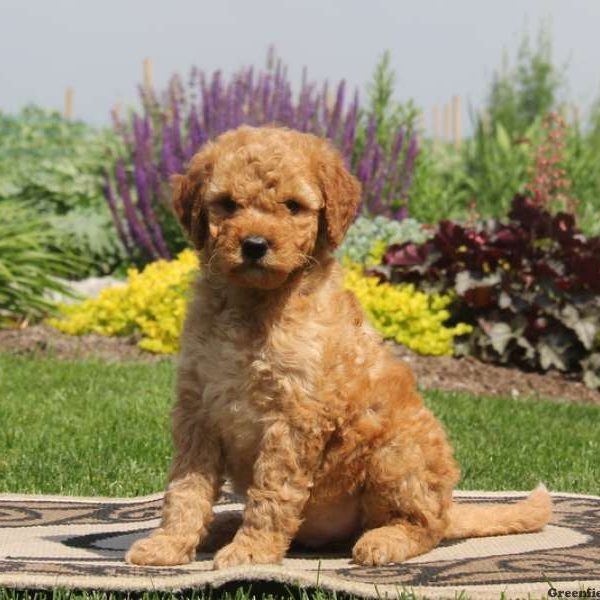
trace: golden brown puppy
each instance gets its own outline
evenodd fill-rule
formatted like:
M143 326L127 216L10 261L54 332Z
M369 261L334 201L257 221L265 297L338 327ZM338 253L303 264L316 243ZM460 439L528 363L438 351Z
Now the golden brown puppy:
M398 562L430 550L443 539L536 531L551 517L551 500L543 486L515 505L483 507L452 503L452 491L460 475L444 430L419 397L411 371L391 355L366 321L354 295L343 289L341 269L330 253L339 245L356 212L361 188L328 142L313 136L282 129L241 127L206 145L192 160L186 175L174 176L174 206L181 223L202 255L202 272L184 326L173 421L175 452L160 528L131 547L126 560L140 565L173 565L192 561L213 519L212 508L226 474L247 501L242 523L232 542L215 554L215 568L281 561L293 539L313 547L345 539L354 539L353 560L366 566Z

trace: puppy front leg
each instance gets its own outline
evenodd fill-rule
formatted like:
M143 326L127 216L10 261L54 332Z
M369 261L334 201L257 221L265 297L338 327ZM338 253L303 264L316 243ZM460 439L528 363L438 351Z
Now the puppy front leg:
M176 408L174 415L174 429L175 457L169 476L169 483L165 496L160 527L149 536L134 543L126 555L126 560L131 563L141 565L175 565L187 563L194 559L197 546L203 541L207 534L208 527L213 517L212 507L220 490L222 467L221 449L218 440L202 426L179 414Z
M325 442L324 435L312 432L295 430L284 422L278 421L269 426L264 436L254 468L253 481L247 493L247 501L242 524L231 543L221 549L214 557L214 568L218 569L252 563L275 563L281 561L301 523L302 512L310 494L313 476L321 456Z

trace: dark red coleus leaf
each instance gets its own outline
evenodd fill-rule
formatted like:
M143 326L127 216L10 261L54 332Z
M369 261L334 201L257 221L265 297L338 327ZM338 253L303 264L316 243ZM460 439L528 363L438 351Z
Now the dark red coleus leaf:
M594 255L590 254L583 255L577 255L569 257L568 264L570 270L580 281L580 286L600 293L600 257L598 254Z
M479 287L471 288L465 291L463 298L468 305L475 308L481 308L488 307L497 303L496 295L493 286L483 286Z
M531 232L537 237L548 237L552 232L553 227L552 218L549 212L536 205L531 198L521 195L517 195L514 199L509 214L509 218L517 223L526 230Z
M573 240L573 236L578 232L575 227L575 220L573 215L561 212L556 215L553 220L553 236L562 242L566 242Z
M421 265L426 261L429 255L432 245L427 243L419 245L412 242L408 242L401 244L393 244L388 248L383 257L383 264L398 267L409 267Z

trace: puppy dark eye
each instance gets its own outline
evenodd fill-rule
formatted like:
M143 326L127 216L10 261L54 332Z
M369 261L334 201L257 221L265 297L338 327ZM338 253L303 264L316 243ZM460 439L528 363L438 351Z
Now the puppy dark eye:
M302 209L302 205L297 201L292 199L285 201L285 204L291 214L294 215L298 214L301 210Z
M229 196L223 196L219 201L219 205L226 213L230 215L236 212L238 208L238 204Z

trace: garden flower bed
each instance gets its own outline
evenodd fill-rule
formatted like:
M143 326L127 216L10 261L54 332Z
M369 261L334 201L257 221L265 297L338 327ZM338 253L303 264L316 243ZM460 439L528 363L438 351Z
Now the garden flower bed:
M394 102L394 77L387 54L376 68L366 101L340 81L335 87L318 84L305 77L295 95L285 65L272 53L265 69L245 68L229 76L192 69L187 80L175 75L163 91L141 87L141 104L122 118L115 114L113 130L98 131L33 108L0 120L6 159L0 160L0 212L19 216L0 224L0 238L7 240L0 250L0 327L0 348L22 352L43 351L63 356L100 355L108 358L154 360L177 351L189 280L196 262L170 210L169 176L181 170L200 145L233 126L273 123L328 137L364 188L360 212L338 254L346 269L345 285L356 294L373 326L412 364L422 385L487 393L556 397L595 402L600 388L599 204L600 196L600 108L593 111L588 128L569 123L559 114L555 73L546 45L520 52L518 69L492 84L488 105L489 121L475 116L474 133L459 149L434 143L423 134L414 104ZM88 301L53 315L49 299L64 288L61 279L108 273L121 279L129 273L129 285L104 292L99 301ZM69 337L35 323L47 317ZM535 79L537 87L532 98L528 84Z

